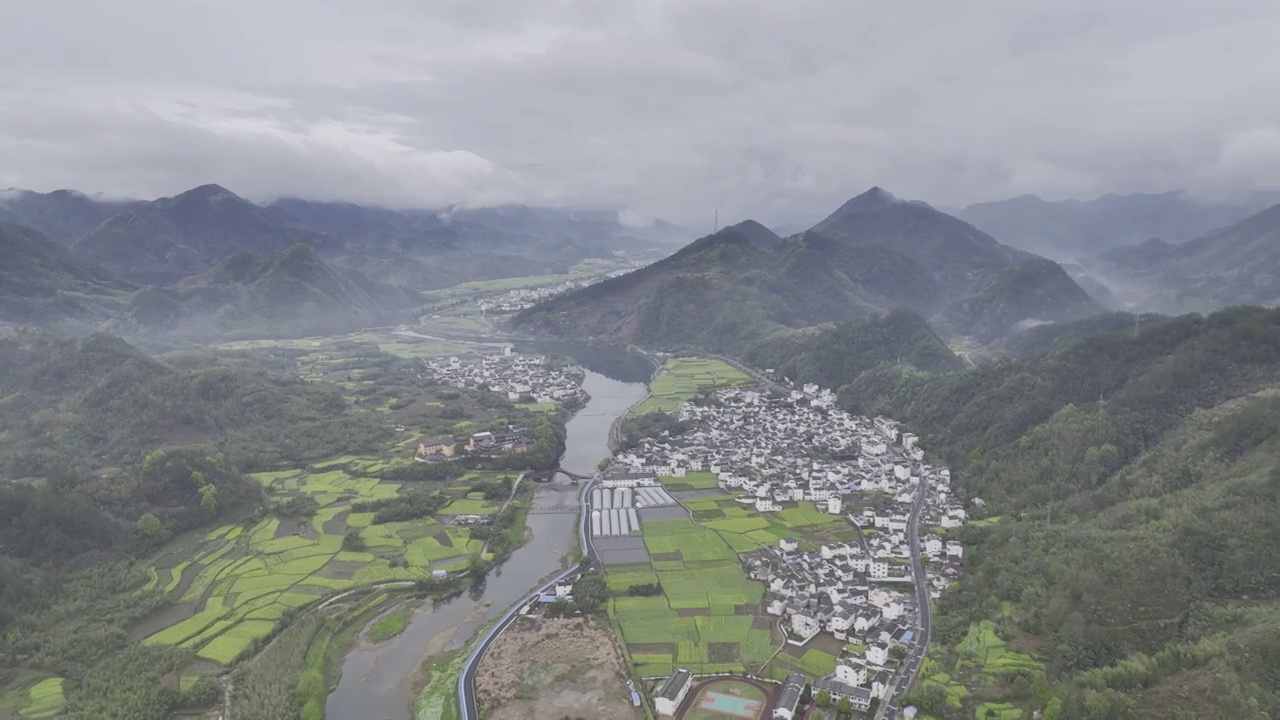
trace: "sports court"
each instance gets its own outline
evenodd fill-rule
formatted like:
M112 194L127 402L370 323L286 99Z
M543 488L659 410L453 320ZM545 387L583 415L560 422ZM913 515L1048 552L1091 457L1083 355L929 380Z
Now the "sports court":
M699 700L697 707L702 710L717 712L722 714L754 720L757 716L761 705L759 701L747 698L719 693L714 691L706 691Z

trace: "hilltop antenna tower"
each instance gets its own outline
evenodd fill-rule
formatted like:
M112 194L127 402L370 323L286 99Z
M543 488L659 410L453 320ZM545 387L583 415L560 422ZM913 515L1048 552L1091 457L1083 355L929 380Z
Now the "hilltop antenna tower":
M1137 338L1139 334L1141 318L1141 314L1135 314L1135 318L1134 337Z
M718 232L718 207L714 211L713 233Z

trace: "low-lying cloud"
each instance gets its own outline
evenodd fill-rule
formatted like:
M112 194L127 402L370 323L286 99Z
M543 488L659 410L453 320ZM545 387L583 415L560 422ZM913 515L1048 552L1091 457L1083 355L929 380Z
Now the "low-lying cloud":
M813 216L873 184L947 206L1031 192L1053 198L1176 188L1217 195L1280 187L1280 104L1268 68L1280 66L1280 7L1268 0L1000 1L983 4L741 0L473 0L437 3L280 0L276 2L173 3L162 0L7 2L0 16L0 185L155 197L213 181L256 199L286 195L421 207L509 203L619 207L633 224L659 217L705 224L717 207L724 223L750 216L773 222Z

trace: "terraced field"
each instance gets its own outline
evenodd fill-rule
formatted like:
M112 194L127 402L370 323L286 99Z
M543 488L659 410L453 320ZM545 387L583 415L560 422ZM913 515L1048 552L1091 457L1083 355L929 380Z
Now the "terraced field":
M171 599L190 611L187 617L145 637L145 644L176 645L194 650L202 658L226 665L232 662L257 640L271 633L283 614L339 590L382 581L427 579L434 570L464 571L481 552L482 542L471 539L467 527L442 525L449 517L374 525L372 513L352 513L352 503L396 497L401 487L373 476L389 465L374 458L344 457L304 468L254 474L277 503L307 494L321 506L315 516L303 522L268 516L247 525L225 525L209 531L189 555L168 554L153 569L151 586L164 589ZM444 509L455 514L495 512L497 507L483 501L459 499ZM349 530L357 530L366 547L363 552L342 551L344 537Z
M20 686L13 690L0 693L0 717L14 717L26 720L57 717L61 711L65 701L63 691L63 678L53 677L30 682L30 686Z

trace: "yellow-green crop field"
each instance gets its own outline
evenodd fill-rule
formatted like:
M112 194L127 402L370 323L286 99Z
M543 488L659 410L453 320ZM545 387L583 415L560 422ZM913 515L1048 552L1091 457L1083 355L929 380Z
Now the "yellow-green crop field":
M24 719L50 718L58 716L65 702L63 691L63 678L51 677L36 682L28 688L22 688L0 695L0 716L8 717L4 710L16 708L20 717Z
M162 587L172 600L192 604L192 615L146 637L145 644L182 646L194 650L201 658L229 665L258 639L270 634L288 609L305 606L337 591L382 581L429 579L433 570L462 571L480 552L484 543L471 539L467 527L446 526L432 519L374 525L372 512L352 513L352 503L393 498L401 491L398 484L363 475L384 469L387 464L374 459L348 456L299 469L254 474L275 502L309 494L321 506L314 517L301 521L268 516L249 525L226 525L209 530L196 551L169 567L152 568L152 587ZM483 501L457 500L450 506L455 514L494 512L497 507ZM343 539L349 530L356 530L367 546L362 552L342 551Z
M652 562L608 567L606 579L614 595L608 610L618 623L632 663L643 677L666 676L674 666L687 667L697 673L739 672L760 668L776 648L770 623L758 614L765 586L745 577L737 553L719 532L698 526L688 519L646 522L643 529L645 543L651 554ZM662 596L627 596L630 586L657 584L662 586Z
M667 412L679 409L685 402L697 396L700 390L705 388L750 385L753 381L749 376L721 360L698 358L675 358L667 362L656 374L650 384L650 396L631 413L637 415L655 412Z

